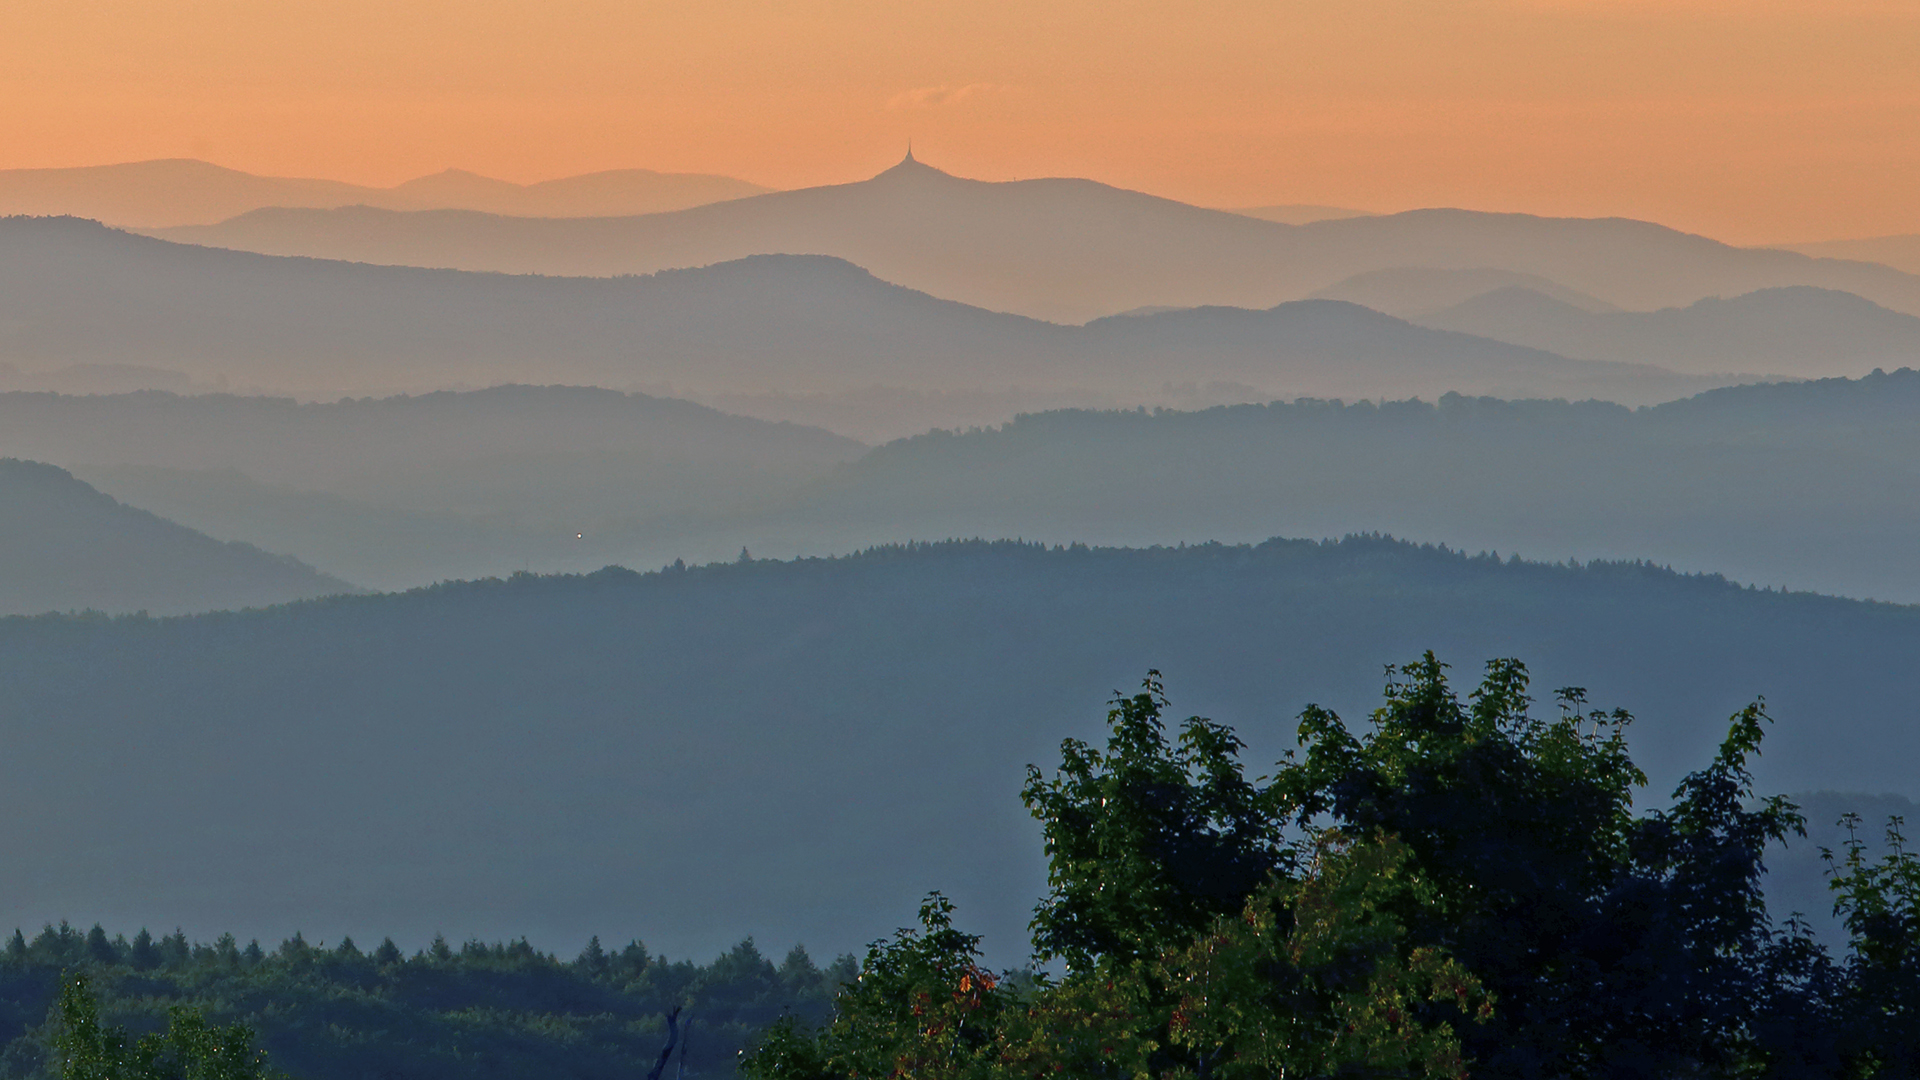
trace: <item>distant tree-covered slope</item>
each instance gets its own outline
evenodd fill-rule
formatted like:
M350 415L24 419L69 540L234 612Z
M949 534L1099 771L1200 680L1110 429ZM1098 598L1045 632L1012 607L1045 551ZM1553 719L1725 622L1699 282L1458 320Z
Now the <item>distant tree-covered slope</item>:
M1634 747L1660 794L1715 746L1729 714L1763 693L1778 720L1759 770L1764 790L1914 791L1910 763L1920 751L1908 673L1920 642L1920 609L1753 590L1637 564L1556 566L1464 555L1382 539L1130 550L972 542L879 549L854 557L481 582L170 620L51 616L0 621L0 818L35 823L0 835L1 927L69 920L277 938L298 927L317 939L383 931L403 940L528 937L545 949L638 933L676 954L715 952L745 933L837 954L907 921L926 889L949 889L1001 958L1019 956L1043 874L1032 825L1015 798L1026 764L1054 761L1058 739L1098 732L1105 695L1161 668L1178 709L1234 723L1256 763L1282 754L1300 708L1317 701L1360 719L1377 699L1381 667L1433 648L1468 675L1487 657L1525 657L1541 694L1580 684L1595 704L1635 710Z
M51 465L0 457L0 615L80 610L169 614L271 604L352 590L352 586L288 557L273 555L243 543L219 541L144 511L125 506Z
M1251 540L1275 534L1325 536L1368 530L1547 558L1638 558L1727 574L1743 581L1899 601L1920 600L1920 372L1905 370L1858 379L1729 388L1638 412L1602 403L1444 398L1437 403L1300 402L1227 407L1195 412L1056 412L1026 416L1004 427L960 433L938 432L885 445L819 486L796 512L816 536L949 535L970 533L1121 544L1171 543L1198 538Z

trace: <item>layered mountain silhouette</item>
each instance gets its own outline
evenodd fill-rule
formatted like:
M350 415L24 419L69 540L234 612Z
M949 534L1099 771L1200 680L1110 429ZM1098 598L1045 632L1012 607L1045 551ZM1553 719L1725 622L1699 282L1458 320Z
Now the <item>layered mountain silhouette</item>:
M1920 315L1920 278L1880 266L1811 257L1788 251L1743 249L1647 223L1622 219L1560 219L1439 209L1288 225L1194 206L1080 179L1045 179L992 183L955 177L910 158L867 181L755 196L671 213L609 220L539 221L450 212L414 213L357 209L264 211L214 226L167 231L168 238L245 250L393 264L556 275L607 275L706 265L766 253L822 254L846 259L891 282L977 307L1072 323L1144 307L1224 305L1259 309L1297 300L1362 273L1398 268L1495 269L1541 277L1618 307L1650 310L1773 287L1804 285L1854 292L1890 308Z
M1313 297L1353 302L1401 318L1419 321L1424 317L1503 289L1526 289L1587 312L1619 311L1619 307L1536 275L1491 268L1465 268L1399 267L1361 273L1316 292Z
M1423 325L1469 333L1577 357L1639 362L1697 374L1725 371L1789 372L1802 376L1860 375L1872 369L1920 365L1920 317L1892 311L1852 294L1805 287L1769 289L1727 299L1709 298L1685 307L1651 312L1591 311L1527 287L1502 288L1414 320Z
M1466 691L1488 657L1525 658L1537 690L1582 685L1595 706L1631 708L1634 755L1654 778L1642 801L1658 805L1682 773L1708 762L1731 714L1762 694L1774 719L1757 766L1761 793L1837 788L1914 794L1911 659L1920 648L1920 610L1749 590L1634 564L1544 566L1375 540L1127 551L1006 544L919 545L830 560L736 562L675 572L479 582L246 613L117 622L50 617L0 620L0 805L23 821L30 807L62 807L0 835L0 862L9 868L0 925L151 923L269 938L298 926L312 941L389 932L401 940L531 937L537 945L642 937L656 952L712 954L748 932L772 951L799 940L819 955L860 948L881 927L909 924L924 892L944 889L999 963L1018 962L1044 875L1039 835L1017 798L1028 763L1052 770L1062 737L1101 738L1107 698L1160 668L1179 716L1201 713L1238 727L1252 774L1290 747L1299 710L1314 701L1360 724L1379 699L1382 667L1434 649Z
M732 416L683 401L583 388L510 386L475 392L314 404L275 398L154 393L107 396L0 394L0 453L66 464L121 499L208 532L287 552L367 586L395 587L527 568L594 567L631 553L636 529L664 539L718 527L745 513L764 513L783 504L795 485L818 478L864 451L862 444L815 429Z
M375 266L243 253L154 240L71 219L12 218L0 225L0 360L45 369L106 359L178 370L197 378L311 394L407 390L501 381L590 383L617 386L666 383L691 390L759 393L854 390L878 384L923 389L1028 388L1139 392L1173 382L1237 381L1272 397L1479 394L1659 401L1735 380L1687 378L1646 366L1568 360L1543 351L1419 327L1352 304L1317 299L1260 310L1205 308L1063 326L976 308L884 282L853 264L823 256L767 256L637 278L553 278Z
M1786 245L1779 245L1783 248L1817 257L1854 260L1886 265L1911 274L1920 274L1920 234L1898 235Z
M1065 411L1024 416L1004 427L963 433L937 432L883 446L814 486L768 537L743 540L764 548L773 535L806 535L842 548L887 535L994 535L1129 545L1170 544L1197 539L1250 540L1276 534L1332 536L1366 530L1545 558L1646 558L1692 570L1714 569L1746 582L1906 602L1920 601L1920 458L1920 371L1906 370L1859 379L1735 387L1639 411L1602 403L1522 402L1446 397L1435 403L1340 404L1322 401L1225 407L1193 412Z
M82 483L65 470L37 462L0 457L0 615L81 610L166 614L278 604L297 599L351 591L352 587L291 558L269 554L247 544L219 541L151 514L124 505Z
M981 430L931 433L868 450L818 431L756 423L687 405L595 391L523 388L320 406L237 398L154 395L55 399L0 395L0 452L42 454L120 499L208 533L283 551L361 584L394 589L452 577L733 557L743 546L763 555L827 554L907 536L1003 536L1134 545L1375 531L1544 558L1646 558L1749 582L1904 602L1920 601L1920 564L1910 538L1920 531L1920 372L1904 370L1861 378L1735 387L1637 411L1610 404L1463 398L1351 404L1314 400L1185 411L1056 410Z
M620 169L522 185L452 169L384 189L328 180L259 176L190 159L170 159L90 167L0 170L0 215L75 215L127 227L162 227L219 222L264 207L330 208L359 205L400 210L466 209L508 214L563 217L655 213L761 193L768 189L729 177Z

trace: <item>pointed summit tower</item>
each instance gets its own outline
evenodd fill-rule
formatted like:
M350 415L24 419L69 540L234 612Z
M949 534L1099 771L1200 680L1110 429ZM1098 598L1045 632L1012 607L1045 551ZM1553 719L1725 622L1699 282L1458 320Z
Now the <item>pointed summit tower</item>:
M944 172L921 161L914 155L910 140L905 155L898 163L877 175L875 180L883 177L892 178L946 176Z

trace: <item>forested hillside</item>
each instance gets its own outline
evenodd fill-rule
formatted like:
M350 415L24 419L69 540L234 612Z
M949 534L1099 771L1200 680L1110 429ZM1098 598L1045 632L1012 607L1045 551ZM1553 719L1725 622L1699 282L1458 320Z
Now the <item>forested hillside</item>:
M1508 401L1447 396L1436 403L1300 401L1183 412L1056 412L1025 416L1004 427L960 433L938 432L885 445L809 493L793 515L818 537L994 535L1121 544L1172 543L1199 538L1245 541L1276 535L1332 536L1370 530L1540 558L1641 558L1757 583L1898 601L1920 601L1920 439L1911 418L1920 407L1920 371L1904 370L1857 379L1728 388L1638 412L1602 402Z
M12 874L0 925L160 925L275 939L298 927L317 939L529 938L544 949L639 935L677 955L713 953L747 933L779 949L795 941L835 954L905 922L927 888L950 889L1001 959L1017 957L1042 876L1033 830L1015 797L1026 764L1055 760L1057 740L1098 727L1101 699L1159 667L1178 708L1236 724L1256 761L1277 759L1309 701L1363 717L1377 698L1380 667L1433 649L1468 674L1490 657L1525 657L1543 697L1568 684L1641 716L1630 736L1658 796L1712 748L1728 715L1763 693L1777 719L1758 770L1763 789L1913 792L1909 763L1918 752L1906 672L1920 643L1920 610L1750 589L1639 564L1543 565L1358 537L1340 542L1122 550L998 543L916 545L839 558L482 582L177 619L46 617L0 621L0 815L39 824L0 836L0 861Z
M57 467L35 462L0 457L0 615L83 610L168 614L265 605L353 590L352 586L288 557L270 554L247 544L217 540L105 496Z

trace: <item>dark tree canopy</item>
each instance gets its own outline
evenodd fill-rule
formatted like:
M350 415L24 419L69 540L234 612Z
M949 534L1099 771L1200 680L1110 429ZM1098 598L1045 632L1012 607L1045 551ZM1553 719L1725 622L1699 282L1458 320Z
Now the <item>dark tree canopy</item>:
M1031 769L1023 797L1044 830L1051 885L1032 922L1036 959L1065 961L1064 975L981 974L976 939L953 929L951 906L936 897L923 912L923 928L874 945L858 990L842 994L834 1021L816 1034L783 1024L745 1062L750 1077L1013 1076L1213 1077L1330 1076L1617 1077L1913 1077L1920 1029L1920 862L1894 834L1892 855L1875 863L1856 844L1836 864L1834 887L1854 944L1837 962L1791 918L1776 926L1760 892L1768 849L1805 830L1799 811L1783 797L1756 798L1749 769L1770 722L1761 702L1737 712L1714 758L1680 782L1665 810L1634 811L1646 779L1627 753L1628 713L1590 710L1579 687L1558 690L1554 712L1537 718L1524 664L1496 659L1464 698L1452 686L1433 654L1388 673L1384 704L1358 730L1319 706L1302 713L1300 744L1267 777L1247 778L1232 729L1195 716L1168 735L1167 699L1157 671L1139 693L1114 700L1104 749L1068 739L1053 777Z

